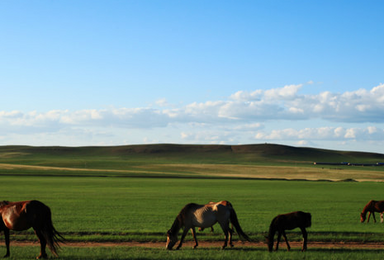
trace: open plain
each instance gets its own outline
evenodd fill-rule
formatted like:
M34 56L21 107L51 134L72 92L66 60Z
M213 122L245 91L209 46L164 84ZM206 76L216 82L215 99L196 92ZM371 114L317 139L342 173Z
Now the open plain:
M359 214L366 203L371 199L381 199L384 176L382 166L361 167L344 165L314 165L314 162L342 162L379 163L384 161L384 155L376 154L331 151L263 144L251 146L190 146L168 145L105 147L0 147L1 200L16 201L34 199L42 201L51 208L55 227L67 240L59 254L61 259L232 259L344 259L379 258L384 255L384 225L380 223L360 223ZM199 249L191 250L192 236L188 234L186 244L178 251L165 251L166 233L181 208L189 202L203 203L229 199L236 211L242 228L252 238L252 242L241 243L235 233L235 247L224 251L219 249L224 237L218 224L212 234L207 230L198 233ZM300 253L301 236L299 230L288 231L288 238L294 249L288 253L283 240L279 252L268 253L264 241L272 218L278 214L296 210L311 212L313 217L312 227L308 229L309 235L308 252ZM22 232L11 232L11 256L15 259L30 259L38 253L38 246L33 230ZM6 251L1 245L0 250Z

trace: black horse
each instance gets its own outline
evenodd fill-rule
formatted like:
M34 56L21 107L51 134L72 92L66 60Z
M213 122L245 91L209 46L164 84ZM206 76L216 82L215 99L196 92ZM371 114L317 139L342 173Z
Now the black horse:
M268 249L271 253L273 249L274 237L275 233L278 232L278 236L275 251L276 249L277 252L281 236L282 234L286 242L288 251L290 250L290 246L287 239L286 235L285 230L291 230L296 228L300 228L303 235L304 240L302 250L304 252L307 248L307 233L306 228L311 226L311 214L300 211L296 211L291 213L283 214L276 216L271 222L269 230L269 234L267 238Z

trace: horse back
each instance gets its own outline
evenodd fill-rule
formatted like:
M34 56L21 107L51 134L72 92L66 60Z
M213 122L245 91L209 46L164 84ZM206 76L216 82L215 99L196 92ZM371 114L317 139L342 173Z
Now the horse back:
M31 222L27 213L27 206L29 202L30 201L24 201L20 202L9 202L8 204L1 207L1 214L4 224L8 229L13 230L19 231L29 229L31 226Z
M290 230L300 227L301 228L311 227L311 214L300 211L296 211L296 212L287 213L285 214L281 214L275 217L272 221L271 226L274 225L277 230L283 230L281 229Z
M210 227L220 220L224 218L229 218L229 213L228 206L224 203L221 202L215 203L210 202L210 203L203 205L192 203L186 205L180 213L182 216L179 218L183 220L183 226L188 227L198 227L205 228Z
M33 226L38 222L43 222L47 221L46 217L50 218L51 212L48 206L39 201L35 200L28 200L30 201L9 202L1 207L1 215L4 223L7 228L13 230L19 231L28 229Z
M213 204L220 205L221 205L225 207L232 207L232 204L228 201L221 201Z
M384 210L384 202L383 200L379 201L375 201L373 200L371 201L370 201L372 209L373 210L380 212L383 212Z

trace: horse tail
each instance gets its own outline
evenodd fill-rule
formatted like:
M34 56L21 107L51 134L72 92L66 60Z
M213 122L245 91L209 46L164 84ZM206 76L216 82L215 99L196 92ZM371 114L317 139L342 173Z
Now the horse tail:
M44 211L44 220L41 228L41 232L46 241L49 248L52 253L56 256L58 256L57 252L60 247L59 243L65 243L65 239L54 227L52 222L51 211L50 209L47 205Z
M244 239L248 241L252 241L251 240L243 231L240 225L238 220L237 215L234 209L231 206L230 211L230 220L232 224L233 224L236 229L237 233L239 234L240 238L242 237Z
M268 248L269 252L272 252L273 250L274 238L276 231L276 227L275 227L277 223L276 224L277 218L276 216L272 221L269 228L269 231L267 239Z

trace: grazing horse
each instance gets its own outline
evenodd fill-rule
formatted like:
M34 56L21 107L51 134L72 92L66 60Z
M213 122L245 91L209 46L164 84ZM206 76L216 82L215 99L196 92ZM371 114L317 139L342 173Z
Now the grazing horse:
M51 212L50 208L41 202L36 200L30 200L32 201L12 202L6 201L0 202L0 214L2 218L0 222L0 232L4 231L7 254L3 257L10 257L10 252L9 248L10 242L9 235L11 230L19 231L26 230L32 227L40 242L40 254L36 259L47 258L46 250L45 249L47 244L52 253L57 257L57 250L59 247L59 242L63 242L64 238L55 229L52 223L51 216Z
M166 248L171 250L178 240L178 233L181 228L184 227L180 242L176 249L181 248L184 239L190 228L191 230L195 244L193 248L197 248L198 244L196 237L195 227L206 228L210 227L218 222L220 225L225 235L225 241L222 247L224 249L227 245L229 236L229 243L231 247L233 247L232 240L232 229L230 229L229 224L230 222L234 225L239 236L248 241L250 241L250 239L242 230L238 221L236 213L229 201L222 201L215 203L209 203L205 205L200 205L193 203L187 204L180 212L177 216L171 228L167 233L167 239Z
M374 221L376 224L376 220L374 212L378 212L380 213L381 223L383 223L384 203L384 201L380 201L370 200L366 205L360 215L361 219L361 222L364 222L366 218L366 213L369 212L367 222L369 222L370 217L371 213L372 213Z
M277 252L280 240L282 234L287 244L287 250L290 251L290 246L287 239L286 235L285 230L291 230L296 228L300 228L303 235L304 240L302 250L304 252L307 248L307 233L306 228L311 226L311 214L300 211L292 212L293 213L282 214L275 217L271 222L269 230L269 234L267 238L268 249L271 253L273 249L274 237L275 233L278 232L277 242L275 249Z

